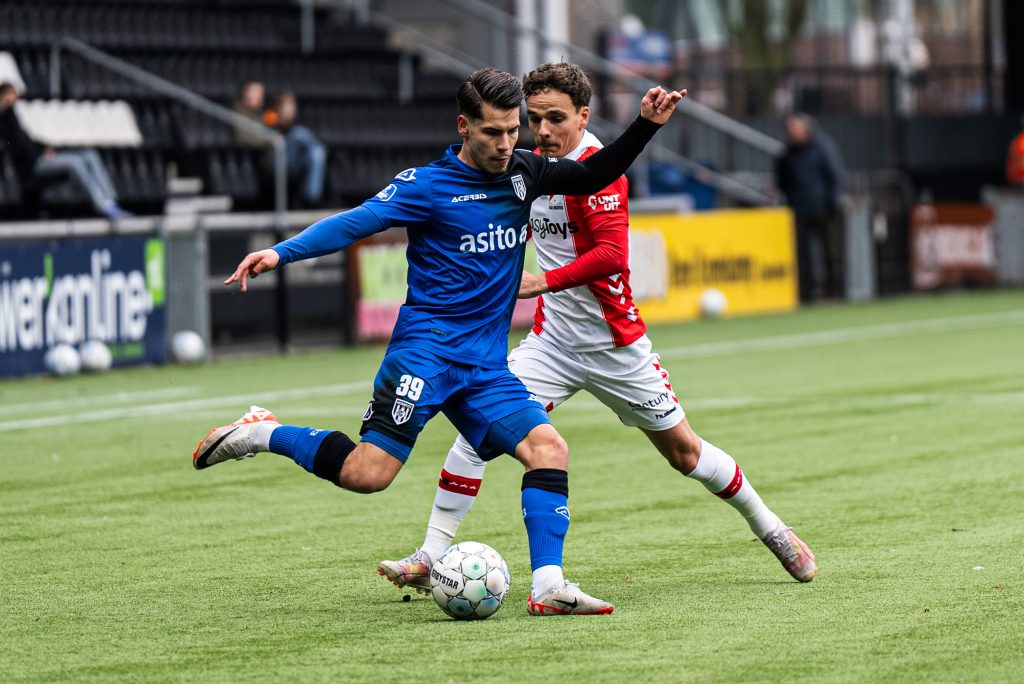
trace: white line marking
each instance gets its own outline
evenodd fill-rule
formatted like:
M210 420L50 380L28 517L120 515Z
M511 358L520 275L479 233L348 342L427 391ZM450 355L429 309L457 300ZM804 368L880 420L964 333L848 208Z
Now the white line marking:
M0 432L34 428L60 426L79 423L94 422L159 415L163 413L183 411L191 413L199 409L227 406L246 407L250 404L271 403L275 401L291 399L302 399L314 396L337 396L357 392L368 392L373 385L368 381L342 384L310 387L264 392L221 396L108 409L58 416L48 416L0 422Z
M738 353L828 345L913 334L989 328L1000 325L1024 323L1024 309L1003 312L901 322L684 346L659 350L663 357L686 358L704 358ZM65 415L0 421L0 432L152 416L167 412L194 414L205 409L266 403L319 396L340 396L357 392L370 394L372 382L366 381L263 392L125 406ZM988 394L914 394L835 398L830 397L758 398L710 398L683 400L684 408L709 410L771 404L850 406L890 406L936 402L1015 401L1024 400L1024 392L999 392ZM135 401L145 395L167 396L168 392L184 394L192 388L173 388L148 392L113 394ZM36 409L48 406L70 406L74 403L96 404L102 397L82 398L35 403ZM584 402L574 401L570 406L579 405L579 409L592 410ZM345 407L328 412L343 415L350 413ZM566 404L557 410L566 413ZM322 406L312 413L320 413Z
M746 352L753 352L821 346L926 333L938 333L959 330L981 329L1006 324L1024 324L1024 309L1006 312L900 322L766 337L655 349L664 358L706 358Z
M133 391L123 391L112 393L44 401L18 404L4 407L4 413L8 415L14 413L30 413L42 411L53 411L81 406L93 406L102 404L123 403L134 403L149 399L169 399L195 394L199 388L192 386L182 386L155 390Z

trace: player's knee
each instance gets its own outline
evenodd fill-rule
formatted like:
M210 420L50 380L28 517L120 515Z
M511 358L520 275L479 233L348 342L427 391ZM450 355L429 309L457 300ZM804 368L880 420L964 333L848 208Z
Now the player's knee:
M546 469L568 470L568 460L569 452L567 443L559 434L552 429L536 439L530 440L520 459L528 469L548 468Z
M564 470L568 470L569 452L567 443L560 435L556 435L555 438L549 446L548 463L550 464L541 467L554 468Z

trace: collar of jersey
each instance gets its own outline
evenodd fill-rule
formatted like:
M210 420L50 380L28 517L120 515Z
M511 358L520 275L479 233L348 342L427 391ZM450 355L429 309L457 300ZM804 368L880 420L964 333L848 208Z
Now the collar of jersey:
M446 151L445 158L451 163L455 165L465 172L476 176L483 179L493 180L507 175L507 172L500 174L490 174L470 166L458 157L458 153L461 149L462 145L455 144L450 146Z

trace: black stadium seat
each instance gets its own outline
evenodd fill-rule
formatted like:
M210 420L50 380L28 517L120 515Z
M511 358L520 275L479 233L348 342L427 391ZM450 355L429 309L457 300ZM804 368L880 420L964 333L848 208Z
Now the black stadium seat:
M454 99L459 77L416 72L416 98L406 107L380 114L398 89L400 54L389 47L386 29L355 24L340 10L317 9L315 53L306 56L300 50L300 12L296 3L269 0L0 0L0 48L12 52L31 98L49 97L50 45L62 35L71 35L226 106L230 104L242 79L263 80L269 94L292 89L299 99L299 119L330 148L326 200L332 204L357 202L381 188L397 170L435 159L446 144L456 141ZM101 153L129 209L158 212L167 192L164 188L167 164L173 162L182 171L205 179L208 191L232 195L237 205L270 208L269 173L264 152L236 145L229 127L67 52L63 55L62 96L67 99L124 99L130 103L144 141L141 149L105 149ZM0 207L19 203L25 193L0 155ZM72 209L79 200L67 182L44 188L44 199Z

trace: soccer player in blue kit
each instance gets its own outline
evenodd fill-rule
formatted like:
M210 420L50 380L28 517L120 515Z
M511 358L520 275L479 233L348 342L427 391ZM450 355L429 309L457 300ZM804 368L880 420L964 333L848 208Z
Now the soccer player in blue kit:
M685 92L651 88L641 100L641 114L618 139L583 162L540 157L527 150L514 150L520 126L521 81L512 75L489 67L474 73L459 87L457 128L464 144L450 147L442 158L427 166L404 170L383 190L354 209L323 219L289 240L246 256L224 284L237 283L246 292L247 279L290 262L336 252L364 237L396 225L408 227L408 293L374 384L373 397L364 415L358 445L343 432L280 424L271 412L255 406L236 422L211 429L192 455L197 469L267 451L290 457L309 472L351 491L369 493L385 489L401 469L426 421L442 411L485 461L507 452L525 465L521 498L533 566L555 569L562 590L547 593L565 615L611 613L612 605L590 596L561 576L563 542L568 529L568 446L552 426L545 409L508 369L506 357L511 315L520 285L531 202L542 194L584 195L601 190L624 172L661 125L667 121Z

